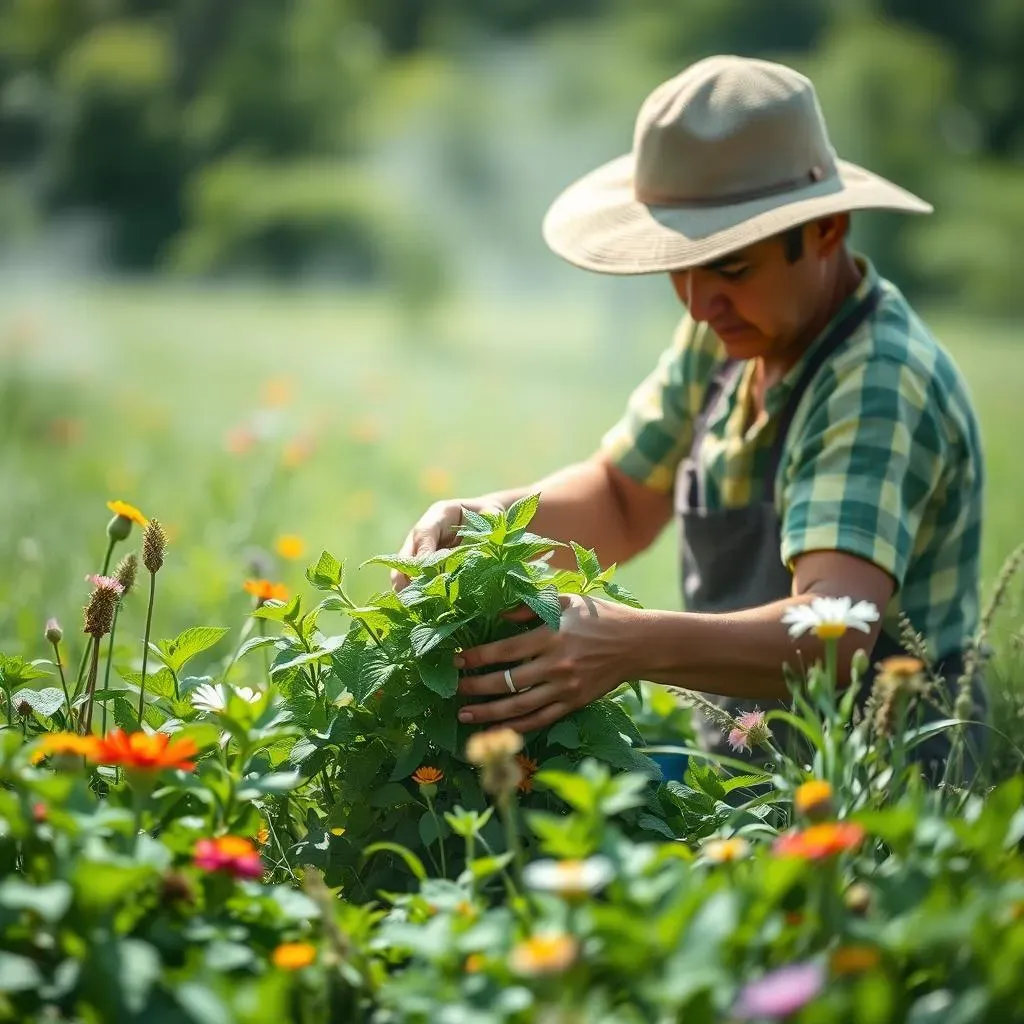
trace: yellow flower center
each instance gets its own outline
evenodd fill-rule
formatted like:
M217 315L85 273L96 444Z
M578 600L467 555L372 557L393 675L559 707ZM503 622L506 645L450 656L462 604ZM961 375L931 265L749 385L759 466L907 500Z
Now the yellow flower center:
M821 640L831 640L841 638L847 630L846 624L841 622L821 622L813 628L815 633Z

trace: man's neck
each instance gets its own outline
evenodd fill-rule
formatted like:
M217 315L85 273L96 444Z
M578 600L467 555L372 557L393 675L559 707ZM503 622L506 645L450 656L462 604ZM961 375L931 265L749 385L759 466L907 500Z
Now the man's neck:
M844 250L831 284L814 314L791 344L779 356L759 359L755 378L758 383L757 391L762 398L765 391L783 378L821 334L847 300L856 290L863 278L863 272L849 252Z

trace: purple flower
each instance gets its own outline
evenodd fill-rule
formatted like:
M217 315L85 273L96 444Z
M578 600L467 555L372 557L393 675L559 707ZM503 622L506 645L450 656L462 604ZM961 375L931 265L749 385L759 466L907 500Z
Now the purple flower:
M825 975L823 968L818 964L807 963L790 965L771 972L748 984L741 991L733 1013L740 1021L766 1017L773 1018L786 1017L798 1010L818 995L824 985Z

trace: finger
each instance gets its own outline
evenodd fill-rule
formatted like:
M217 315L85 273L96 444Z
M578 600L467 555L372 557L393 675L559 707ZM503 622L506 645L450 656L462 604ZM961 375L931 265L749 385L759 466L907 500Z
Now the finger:
M518 718L536 711L557 698L557 689L552 683L542 683L525 692L520 693L503 700L497 700L465 707L459 710L459 720L466 724L490 723L514 718Z
M454 658L455 667L465 669L481 668L503 662L517 662L538 656L548 647L554 635L548 627L544 626L518 635L464 650Z
M458 692L465 696L490 696L506 694L509 690L503 669L477 676L464 676L460 678ZM548 665L539 658L519 665L509 670L516 690L523 691L544 682L548 674Z
M563 701L556 700L533 713L504 723L503 724L522 734L529 733L549 726L574 710L573 706Z

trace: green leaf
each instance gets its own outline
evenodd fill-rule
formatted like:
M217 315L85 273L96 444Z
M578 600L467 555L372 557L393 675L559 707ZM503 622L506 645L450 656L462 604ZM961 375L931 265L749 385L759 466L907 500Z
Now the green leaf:
M554 587L546 587L538 592L531 592L523 588L517 596L540 617L548 627L557 632L560 627L562 608L561 600L557 591Z
M179 673L186 664L199 654L214 646L229 632L228 628L222 627L199 626L186 629L173 640L163 640L158 643L165 664L175 673Z
M146 694L167 698L173 698L175 694L174 677L170 669L165 667L153 673L148 673L146 679ZM117 668L118 673L125 682L132 686L137 690L141 688L142 680L141 672Z
M36 990L42 983L42 978L36 964L29 958L8 952L0 951L0 992L18 992Z
M344 564L324 549L315 565L306 569L305 575L310 584L319 590L332 590L342 585L344 574Z
M537 772L534 781L553 791L573 808L585 814L591 813L597 806L597 793L593 784L579 775L567 772L543 770Z
M173 991L174 998L193 1024L232 1024L236 1019L218 995L208 987L192 980L175 984Z
M369 806L380 808L390 808L413 803L414 799L405 786L398 782L389 782L370 793Z
M675 840L677 837L672 830L664 820L648 813L643 813L638 816L637 822L638 826L645 830L655 832L670 840Z
M428 739L423 733L417 733L413 738L410 743L399 755L390 776L390 781L399 781L408 777L420 766L428 748Z
M274 636L255 636L248 639L239 650L236 660L240 660L252 651L265 646L271 646L279 642L281 638Z
M421 729L433 745L441 750L455 754L457 745L458 724L454 708L447 706L436 709L425 719L421 723Z
M427 874L422 862L414 853L407 848L399 844L385 841L371 844L363 850L362 858L364 861L376 853L381 852L390 852L395 854L403 860L417 879L421 882L427 881Z
M72 887L65 881L59 880L43 885L31 885L20 878L11 876L0 883L0 905L10 910L29 910L39 915L44 920L52 924L63 917L72 901Z
M642 604L631 592L621 585L611 581L603 583L603 589L607 595L619 602L637 608L643 608Z
M52 664L44 659L40 659L35 662L27 662L21 657L0 655L0 685L9 691L16 685L27 683L34 679L45 677L51 673L39 668L38 664Z
M477 858L468 863L467 868L473 878L481 880L496 874L505 868L514 858L514 852L507 852L500 855Z
M449 833L449 828L443 820L437 817L429 811L425 811L420 818L418 827L420 838L424 845L428 847L436 842L442 841Z
M409 638L413 654L417 657L422 657L469 622L470 618L460 618L460 619L435 625L423 623L417 625L411 630Z
M119 987L126 1007L134 1013L141 1013L147 1002L150 989L159 976L161 966L159 957L154 947L148 943L134 938L123 938L117 945L119 965Z
M583 573L586 577L588 582L599 576L602 570L598 559L595 552L591 549L584 548L573 540L571 546L575 555L579 571Z
M507 528L510 532L525 528L533 518L539 505L540 493L533 493L516 500L506 511L505 515Z
M710 765L690 762L684 777L685 782L691 787L704 793L716 800L723 800L726 794L726 790L714 769Z
M411 578L415 577L421 573L424 561L420 558L395 554L375 556L364 561L359 568L363 568L370 565L381 565L387 568L396 570Z
M572 719L564 718L550 728L547 738L549 743L558 744L567 749L577 749L580 745L580 737L578 725Z
M49 718L66 705L65 696L61 689L53 687L48 687L41 690L24 688L15 693L11 699L12 705L16 708L22 703L27 703L36 713Z
M459 680L459 673L452 660L453 654L448 648L443 648L431 652L417 662L420 677L426 686L441 697L450 698L457 692Z

